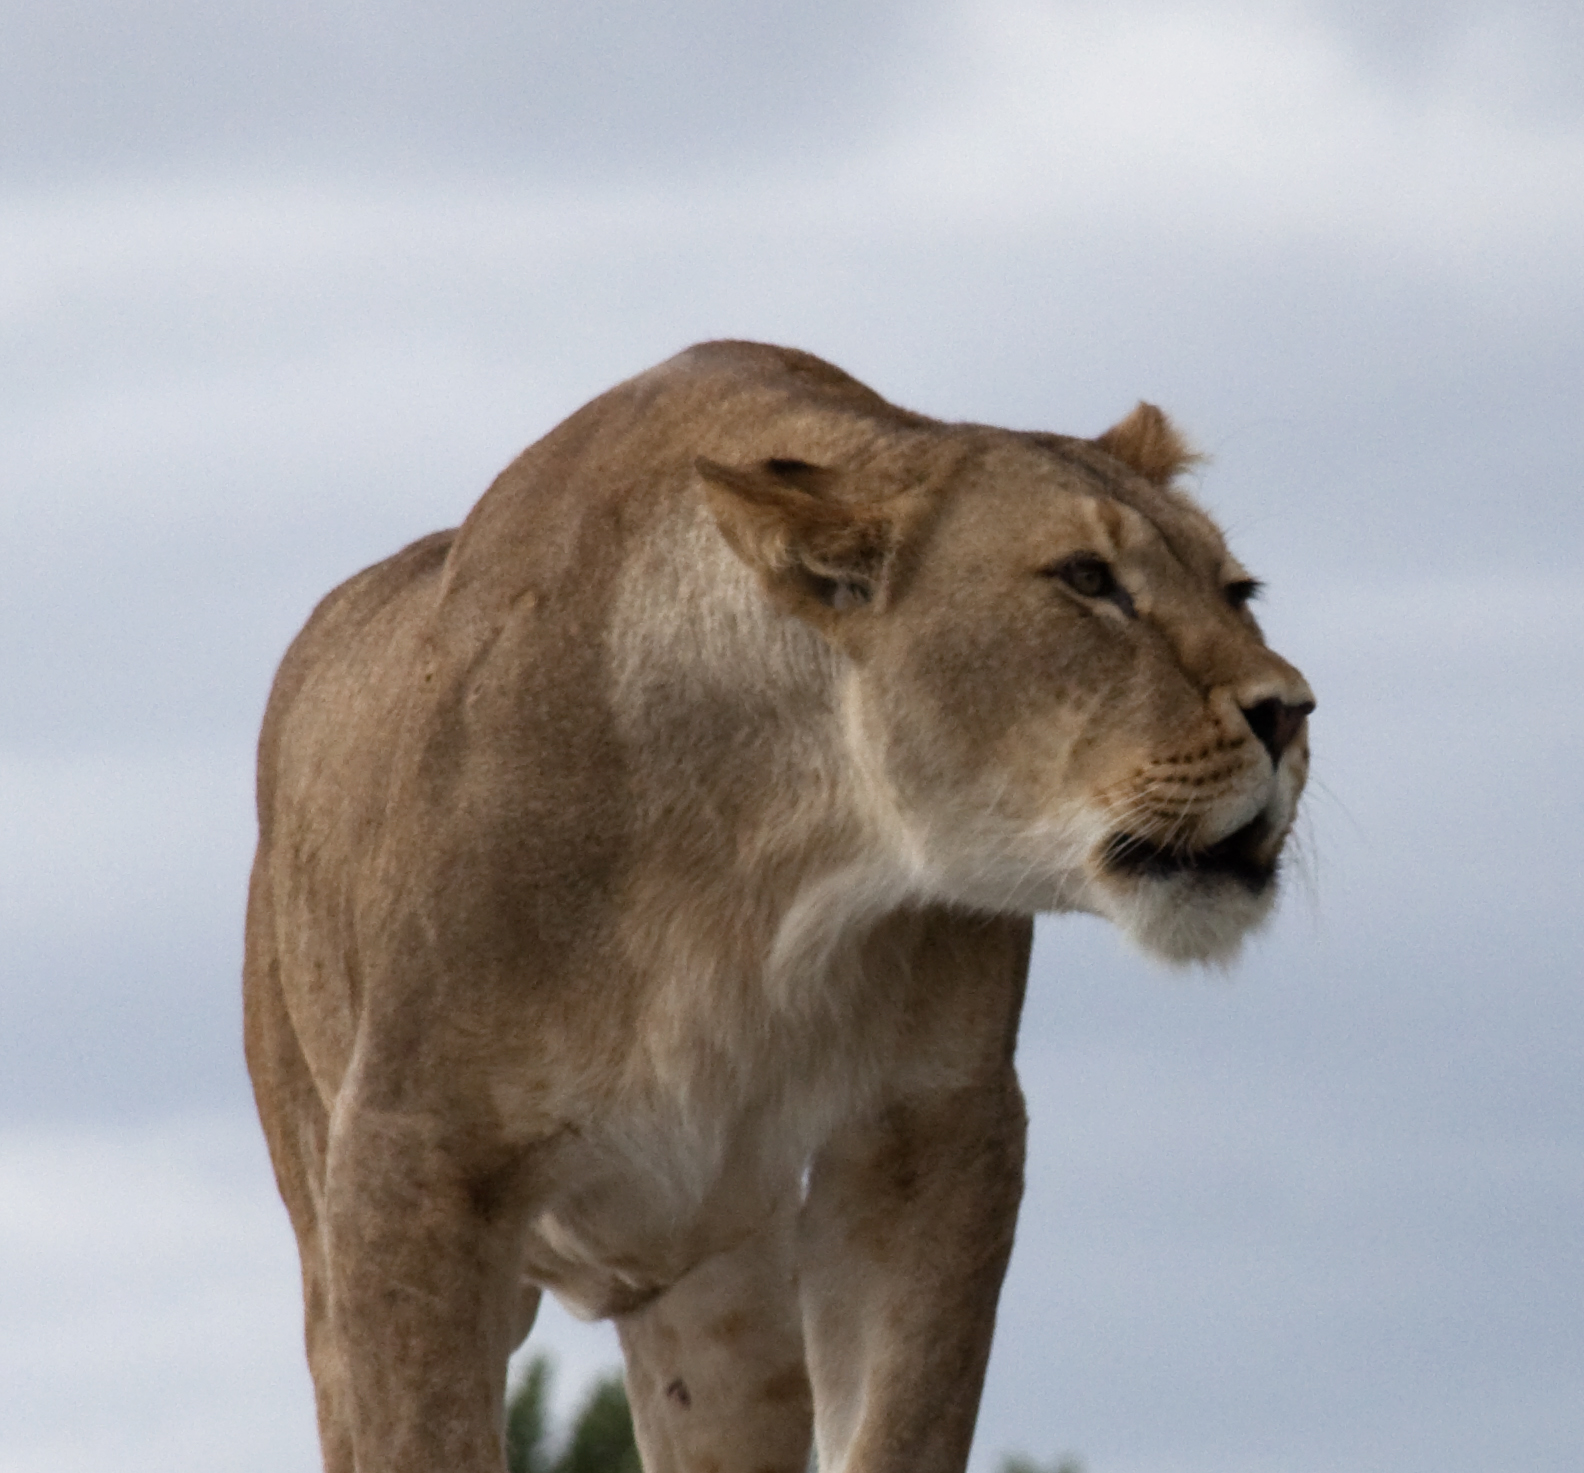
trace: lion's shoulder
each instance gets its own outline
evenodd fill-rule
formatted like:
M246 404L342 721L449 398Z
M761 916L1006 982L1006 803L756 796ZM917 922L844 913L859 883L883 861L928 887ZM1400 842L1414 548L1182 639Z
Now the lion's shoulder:
M773 387L816 404L867 412L882 420L897 420L919 425L930 423L925 417L899 408L843 369L802 349L738 340L717 340L695 344L651 371L681 379L708 380L726 387L732 385Z

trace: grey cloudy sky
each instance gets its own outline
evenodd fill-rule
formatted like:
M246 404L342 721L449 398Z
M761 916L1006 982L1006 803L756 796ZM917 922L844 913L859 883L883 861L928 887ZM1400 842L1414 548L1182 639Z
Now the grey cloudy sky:
M1584 922L1584 741L1584 282L1584 24L1562 4L933 3L405 4L0 3L0 633L0 1473L313 1468L291 1241L252 1122L237 1038L240 908L251 843L250 744L275 660L320 593L356 568L461 515L506 460L588 397L696 339L729 334L793 343L828 356L903 404L945 416L1095 434L1144 396L1163 404L1213 456L1199 490L1270 589L1261 619L1319 691L1304 878L1231 978L1159 974L1090 920L1042 922L1021 1063L1034 1117L1029 1191L974 1455L1081 1453L1092 1473L1576 1473L1584 1443ZM568 1395L615 1342L547 1314Z

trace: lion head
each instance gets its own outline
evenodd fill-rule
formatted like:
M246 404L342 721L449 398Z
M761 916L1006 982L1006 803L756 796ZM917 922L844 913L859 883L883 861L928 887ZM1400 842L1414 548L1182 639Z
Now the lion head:
M1215 524L1175 483L1194 456L1160 410L1146 403L1094 441L966 427L938 427L922 456L916 449L852 469L781 457L745 466L698 462L718 527L779 607L810 624L842 655L841 716L872 824L925 897L996 910L1084 910L1109 917L1146 951L1171 962L1227 960L1272 908L1282 850L1308 770L1307 720L1315 700L1301 673L1267 647L1249 604L1261 586L1230 553Z

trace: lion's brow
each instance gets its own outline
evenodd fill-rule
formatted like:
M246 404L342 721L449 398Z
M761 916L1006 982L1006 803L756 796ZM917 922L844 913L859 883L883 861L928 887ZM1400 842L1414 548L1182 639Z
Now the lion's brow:
M1131 493L1132 489L1120 478L1080 457L1073 457L1069 463L1089 481L1096 492L1126 507L1143 518L1160 538L1168 553L1184 572L1191 577L1195 576L1194 560L1189 550L1179 544L1165 525ZM1213 532L1213 527L1196 506L1192 511L1204 520ZM1227 550L1223 547L1222 552L1224 558Z

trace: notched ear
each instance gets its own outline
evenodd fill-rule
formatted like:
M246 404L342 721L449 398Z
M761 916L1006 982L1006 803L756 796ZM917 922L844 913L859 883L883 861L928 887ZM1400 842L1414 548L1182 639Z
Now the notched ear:
M1129 415L1091 442L1157 486L1166 486L1185 468L1202 460L1202 456L1194 452L1164 413L1155 405L1141 401Z
M902 498L869 505L849 505L829 495L839 478L833 471L797 460L773 459L745 468L731 467L701 457L696 462L716 524L737 555L761 577L769 593L785 608L825 627L834 615L883 601L888 570L903 532Z

